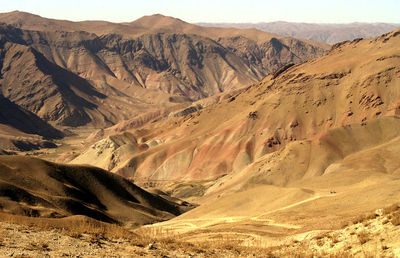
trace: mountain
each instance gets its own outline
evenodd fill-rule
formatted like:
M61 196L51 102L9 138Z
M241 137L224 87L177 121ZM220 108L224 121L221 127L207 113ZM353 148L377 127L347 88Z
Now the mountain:
M48 19L22 12L0 14L0 22L6 22L12 25L1 24L0 28L1 48L1 90L5 98L45 120L59 126L83 126L106 127L148 112L152 113L156 112L167 113L191 102L229 90L238 89L260 80L267 74L288 63L298 63L323 54L330 46L309 41L302 41L291 38L283 38L256 30L210 29L190 24L174 18L157 15L145 17L130 23L111 23L99 21L87 22L73 22Z
M214 249L210 243L243 256L239 247L260 254L258 247L276 256L326 256L327 252L341 256L367 254L367 248L387 256L397 253L400 187L400 75L400 29L369 39L357 39L336 44L327 51L326 44L278 36L252 29L206 28L161 15L147 16L130 23L111 23L98 21L76 22L52 20L25 13L14 12L0 15L11 23L0 25L0 135L0 194L0 210L5 213L42 217L37 223L52 218L74 219L73 215L84 215L101 221L121 224L130 228L151 223L134 231L149 242L120 241L132 255L140 245L149 254L165 255L168 249L185 248L191 256L209 254L197 248ZM55 142L61 148L21 154L45 157L48 161L17 155L6 145L17 145L13 140L38 140L31 150L63 135L48 124L69 129L78 134ZM90 242L106 245L98 233ZM32 248L50 249L49 245L36 244ZM296 245L303 253L290 253ZM35 124L23 126L24 119ZM196 208L186 202L199 204Z
M94 167L72 166L61 165L37 159L18 156L0 156L0 198L1 210L12 214L51 218L59 218L74 215L84 215L101 221L125 224L131 226L136 226L173 218L192 207L177 204L145 191L119 176Z
M43 31L65 31L69 32L80 31L84 31L93 33L99 36L107 34L113 34L124 35L130 37L137 37L145 34L164 33L193 34L217 40L219 38L227 38L239 36L243 36L256 42L268 40L274 37L281 39L287 38L255 29L220 28L216 27L212 28L192 24L173 17L165 16L161 14L157 14L145 16L131 22L117 23L102 21L87 21L75 22L63 20L50 19L29 13L17 11L13 12L5 13L0 13L0 22L6 23L21 29ZM323 48L328 45L315 42L305 41L309 43Z
M348 40L353 40L357 38L372 38L394 30L400 27L400 24L380 23L360 23L338 24L308 23L300 23L277 21L279 22L261 23L199 23L198 25L209 27L223 27L247 29L252 28L263 31L276 34L282 36L288 36L302 39L306 39L333 44Z
M43 18L39 16L22 12L0 13L0 22L4 22L19 28L24 29L43 31L53 31L57 30L68 31L87 31L98 35L115 34L124 36L127 39L137 38L145 35L162 34L183 34L190 39L193 35L202 36L193 42L193 46L189 46L190 54L186 50L184 55L190 55L195 51L201 61L203 57L202 52L206 50L207 42L201 42L201 49L197 49L199 39L203 39L202 37L213 40L234 51L238 51L247 62L247 66L259 64L261 59L268 58L268 61L277 65L271 66L262 65L257 67L259 71L262 75L277 69L277 66L291 62L299 62L322 54L330 47L326 44L318 43L310 41L301 41L287 37L280 37L276 35L252 29L210 28L203 27L188 23L178 19L157 14L158 15L145 16L139 19L129 23L111 23L99 21L70 22ZM163 48L157 50L173 53L180 47L174 45L176 36L172 35L173 38L168 38L166 47L164 42L154 42L154 37L149 43ZM144 45L144 50L150 52L153 58L165 62L157 58L165 56L163 52L154 54L154 50L145 45L147 39L143 42L144 38L137 43L132 43L139 46ZM248 49L244 48L243 43L251 43L252 47ZM220 53L224 55L225 50L216 50L211 53ZM124 40L120 45L133 44ZM221 48L216 46L210 46L209 48ZM264 54L270 50L273 54ZM114 40L121 41L121 37ZM283 54L280 53L283 47ZM225 41L227 45L223 44Z
M253 184L269 184L284 186L294 181L332 173L335 164L356 153L377 148L383 144L391 144L398 136L399 93L398 89L400 68L398 63L400 32L395 31L375 39L365 40L356 40L335 45L327 55L298 65L287 66L268 76L261 82L254 85L232 97L189 114L183 117L174 117L133 130L128 134L124 134L124 141L119 144L106 143L123 136L110 136L88 148L72 162L91 164L101 156L103 166L138 183L153 182L160 185L176 182L195 182L210 179L209 194L222 191L217 182L224 182L222 189L230 191L249 187ZM382 171L397 174L395 166ZM233 180L230 184L225 181Z
M63 138L64 133L56 129L32 113L18 106L0 94L0 154L9 154L3 149L14 151L25 151L36 150L42 148L54 148L58 146L50 140Z
M190 112L185 116L172 117L109 136L81 150L81 154L72 163L96 163L132 180L138 185L157 188L169 192L172 196L199 203L198 207L170 220L145 228L158 232L166 228L186 241L220 240L221 236L230 239L238 239L243 245L266 246L277 246L275 251L308 239L319 240L321 234L342 229L349 224L358 229L347 237L359 243L361 232L372 227L366 221L371 218L381 221L379 225L384 225L384 208L394 204L397 211L400 194L400 163L398 158L400 138L400 62L400 29L373 39L356 40L336 44L327 55L296 65L288 65L232 96ZM344 238L330 241L326 240L316 245L350 249L343 245ZM368 241L383 241L368 232Z

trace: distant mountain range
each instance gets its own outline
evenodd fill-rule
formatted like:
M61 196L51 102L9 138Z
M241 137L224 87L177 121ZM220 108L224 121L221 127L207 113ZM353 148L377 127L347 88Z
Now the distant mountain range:
M210 27L220 27L239 28L243 29L248 28L254 28L263 31L276 34L282 36L288 36L302 39L306 39L333 44L344 41L359 38L372 38L394 30L400 28L400 24L382 23L356 23L342 24L308 23L300 23L277 21L278 22L260 23L198 23L198 25Z

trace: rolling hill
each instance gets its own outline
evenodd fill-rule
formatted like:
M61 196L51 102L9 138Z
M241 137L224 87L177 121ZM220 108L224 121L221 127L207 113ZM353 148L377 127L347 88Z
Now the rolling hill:
M0 201L1 211L13 214L47 218L60 218L75 215L84 215L105 222L125 224L132 227L172 218L191 208L190 206L177 204L145 191L119 176L94 167L74 166L69 166L52 163L38 159L18 156L0 156Z

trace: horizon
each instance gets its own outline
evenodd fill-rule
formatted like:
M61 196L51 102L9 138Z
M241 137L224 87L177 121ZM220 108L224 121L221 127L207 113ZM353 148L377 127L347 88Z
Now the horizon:
M150 0L145 3L136 4L136 1L114 0L112 4L104 0L95 0L81 1L73 0L66 2L43 0L39 2L27 0L15 0L15 1L3 3L0 9L0 13L6 13L14 11L26 12L51 19L78 21L91 21L98 20L118 23L125 22L131 22L145 16L159 14L176 18L191 23L267 23L274 22L340 24L363 23L381 23L400 24L400 17L396 14L400 7L400 2L393 0L388 0L379 2L368 0L356 0L349 3L343 0L322 2L315 0L302 1L286 0L278 3L270 1L250 0L245 3L238 0L229 1L225 0L216 1L206 0L199 2L189 2L181 0L164 1L158 0Z
M300 22L294 21L294 22L282 20L267 21L255 22L209 22L202 21L196 22L190 22L180 18L167 15L161 13L145 14L133 20L117 22L108 20L95 19L83 20L72 20L60 18L48 17L33 13L21 10L14 10L7 12L0 12L1 13L11 13L15 12L26 13L39 16L46 19L65 20L75 22L98 21L103 21L113 23L127 23L132 22L144 17L148 17L158 15L175 19L178 19L188 23L195 24L255 24L278 23L288 23L305 24L338 25L364 24L385 24L400 25L400 23L382 22L361 22L357 21L344 23L326 22Z

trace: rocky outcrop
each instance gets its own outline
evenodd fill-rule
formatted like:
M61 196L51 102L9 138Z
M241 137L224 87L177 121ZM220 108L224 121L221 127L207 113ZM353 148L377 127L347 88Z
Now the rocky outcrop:
M265 75L263 71L240 58L223 46L208 38L195 35L159 33L155 34L147 34L135 39L125 39L121 36L115 35L107 35L100 38L105 47L103 51L97 53L102 60L119 79L133 83L138 82L142 87L188 97L194 100L214 95L228 89L239 87L261 79ZM118 56L118 63L114 58Z

